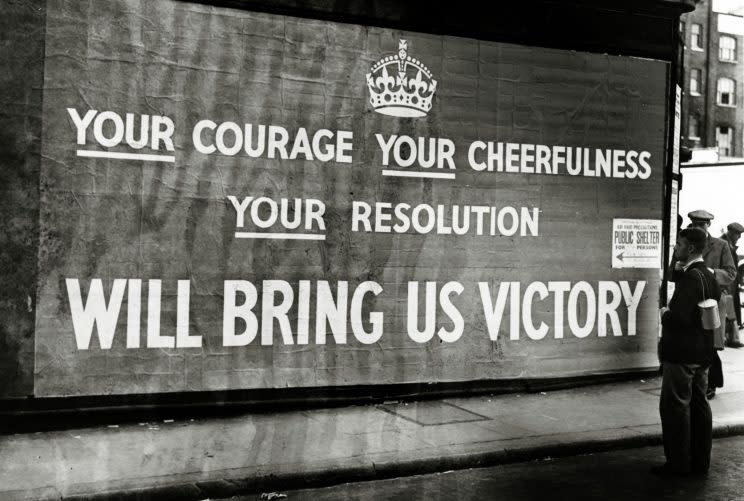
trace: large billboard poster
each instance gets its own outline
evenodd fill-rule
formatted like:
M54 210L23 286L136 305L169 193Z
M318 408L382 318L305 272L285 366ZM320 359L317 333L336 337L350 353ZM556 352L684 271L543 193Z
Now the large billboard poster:
M656 363L659 270L629 264L613 268L613 243L649 251L660 247L649 232L613 230L613 220L662 220L667 64L657 61L523 46L241 11L165 0L89 2L48 1L41 184L41 239L34 388L37 396L89 395L434 382L574 376L649 367Z

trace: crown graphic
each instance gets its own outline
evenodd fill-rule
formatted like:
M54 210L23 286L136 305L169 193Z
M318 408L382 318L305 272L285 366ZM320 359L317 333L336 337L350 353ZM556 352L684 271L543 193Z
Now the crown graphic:
M366 76L370 97L370 102L376 112L387 115L401 117L421 117L426 115L432 106L432 100L437 84L428 68L420 61L407 55L407 40L400 40L397 55L384 57L374 64Z

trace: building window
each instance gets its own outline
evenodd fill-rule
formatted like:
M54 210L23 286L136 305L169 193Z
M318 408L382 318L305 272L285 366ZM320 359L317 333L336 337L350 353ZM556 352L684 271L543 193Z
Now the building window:
M699 130L700 126L699 117L693 114L689 118L688 137L691 139L700 139Z
M728 126L717 126L716 129L716 142L718 150L720 156L731 156L733 149L733 128Z
M702 24L691 24L691 46L693 50L703 50Z
M735 106L736 102L735 89L735 80L728 78L719 78L717 86L717 104L724 106Z
M690 72L690 80L689 89L691 95L700 95L701 91L701 70L693 68Z
M719 60L729 62L736 62L736 48L737 42L736 38L731 36L721 35L719 41Z

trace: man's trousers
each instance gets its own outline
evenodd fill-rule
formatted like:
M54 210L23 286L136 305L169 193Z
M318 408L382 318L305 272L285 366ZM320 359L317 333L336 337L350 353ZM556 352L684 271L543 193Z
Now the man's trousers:
M709 467L712 442L712 414L706 395L708 372L708 366L697 364L683 364L663 362L663 369L661 397L659 406L663 433L664 450L668 469L684 473L690 471L699 472L707 471Z

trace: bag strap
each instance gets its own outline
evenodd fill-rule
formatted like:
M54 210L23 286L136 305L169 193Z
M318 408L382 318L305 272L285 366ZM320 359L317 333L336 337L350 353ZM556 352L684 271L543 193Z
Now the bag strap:
M699 270L695 269L694 271L695 271L699 278L701 282L701 284L703 288L703 292L704 300L706 300L707 299L705 283L708 281L703 279L704 277L703 273Z

